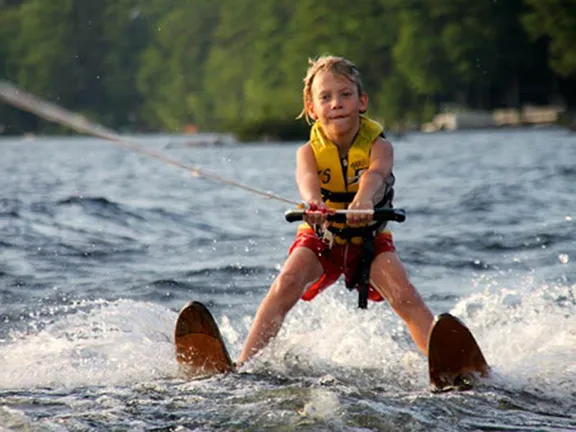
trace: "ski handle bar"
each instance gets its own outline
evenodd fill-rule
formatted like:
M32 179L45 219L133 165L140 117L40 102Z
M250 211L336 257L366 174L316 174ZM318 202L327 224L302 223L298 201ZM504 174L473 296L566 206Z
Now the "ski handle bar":
M373 212L373 220L380 221L387 221L404 222L406 218L406 213L404 209L384 208L386 209L375 209ZM285 217L286 221L291 222L301 221L306 213L306 210L300 209L296 209L292 210L285 211ZM345 222L347 213L352 212L347 210L336 210L334 214L328 215L328 221Z

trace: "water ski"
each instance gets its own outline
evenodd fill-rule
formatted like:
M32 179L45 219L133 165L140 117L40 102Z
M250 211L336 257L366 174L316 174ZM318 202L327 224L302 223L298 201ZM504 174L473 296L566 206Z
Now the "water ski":
M233 365L217 324L208 309L201 302L191 301L182 308L176 321L175 333L176 358L183 372L188 376L198 376L225 373L233 370Z
M445 312L436 318L428 340L428 357L430 385L433 392L439 392L451 390L464 390L471 389L476 382L478 377L488 377L490 369L478 345L469 329L457 318Z

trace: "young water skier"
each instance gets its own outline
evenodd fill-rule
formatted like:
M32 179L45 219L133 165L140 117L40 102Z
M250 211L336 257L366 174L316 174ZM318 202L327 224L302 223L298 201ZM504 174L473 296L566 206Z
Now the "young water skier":
M367 242L373 247L368 298L374 301L387 300L396 313L404 320L415 343L423 354L427 356L427 341L434 317L408 278L402 263L396 253L391 234L383 224L372 221L372 214L348 214L346 223L327 222L328 209L345 208L363 210L391 206L393 195L393 147L384 137L382 126L362 115L367 109L368 97L364 91L358 70L353 63L341 57L324 56L310 62L304 82L303 100L304 106L301 116L313 121L309 142L297 150L296 180L301 197L312 209L305 218L306 224L300 227L285 264L260 305L238 361L244 363L265 347L278 332L286 315L300 299L310 300L344 274L348 285L352 285Z

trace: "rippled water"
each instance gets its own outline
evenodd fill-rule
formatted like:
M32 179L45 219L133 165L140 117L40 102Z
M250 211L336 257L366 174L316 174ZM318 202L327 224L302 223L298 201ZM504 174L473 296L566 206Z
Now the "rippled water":
M392 226L398 250L416 286L435 313L450 311L466 322L475 335L495 373L473 392L431 394L428 389L426 362L413 345L402 323L385 304L371 305L366 312L355 308L357 298L338 284L310 303L299 303L290 314L277 339L239 374L187 382L178 375L171 334L178 309L189 299L205 302L212 310L234 357L238 355L256 308L286 256L296 227L283 221L284 205L237 189L190 176L188 172L98 140L78 137L0 140L0 258L0 430L62 431L115 430L170 431L211 431L222 430L375 431L576 430L576 224L576 136L559 129L412 135L396 142L397 206L407 209L407 222ZM188 147L169 137L157 137L142 144L170 157L291 199L297 199L293 176L296 144L225 147Z

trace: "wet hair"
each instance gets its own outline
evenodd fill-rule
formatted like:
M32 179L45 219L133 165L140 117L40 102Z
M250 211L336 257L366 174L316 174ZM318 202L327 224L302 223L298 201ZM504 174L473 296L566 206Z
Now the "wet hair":
M305 103L311 101L312 97L311 92L312 84L315 77L320 71L328 71L336 76L344 78L357 85L358 95L361 95L364 91L363 86L358 69L352 62L342 57L329 55L319 56L316 60L309 58L308 60L309 66L304 80L303 97L303 109L297 118L305 117L307 124L312 124L313 122L308 113Z

